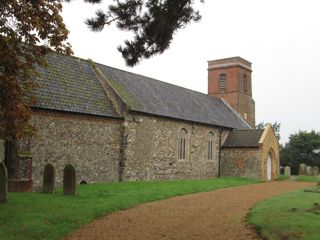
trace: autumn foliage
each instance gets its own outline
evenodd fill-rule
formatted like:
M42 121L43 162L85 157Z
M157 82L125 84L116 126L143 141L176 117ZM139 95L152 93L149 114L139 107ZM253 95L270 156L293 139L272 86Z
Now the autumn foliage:
M1 0L0 9L0 138L4 139L11 140L21 137L23 130L27 125L27 121L30 117L29 101L33 101L29 91L36 86L31 77L36 73L35 69L36 65L44 66L45 62L44 58L50 49L68 54L72 52L69 44L65 42L68 36L68 32L60 15L62 8L61 2L53 0Z

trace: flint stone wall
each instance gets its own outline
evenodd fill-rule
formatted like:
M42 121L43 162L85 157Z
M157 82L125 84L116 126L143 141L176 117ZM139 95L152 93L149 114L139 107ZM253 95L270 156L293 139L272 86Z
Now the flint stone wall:
M258 161L262 158L262 153L259 148L223 148L221 156L221 176L237 176L248 177L252 178L261 179L261 161Z
M86 117L71 114L43 112L37 111L32 116L32 122L37 129L36 135L31 141L31 152L33 157L32 168L32 174L35 187L40 187L42 183L44 166L50 162L54 167L56 174L56 185L61 187L63 178L63 170L66 164L71 164L75 167L76 173L77 184L84 180L88 183L97 182L105 182L118 181L119 175L119 157L120 135L121 121L114 119Z
M123 123L125 140L126 144L124 152L125 164L123 174L123 180L127 181L140 180L165 179L183 179L206 178L216 177L218 173L218 167L219 139L217 129L209 126L169 119L138 114L134 114ZM188 142L186 152L186 159L178 159L178 136L179 132L184 127L188 133ZM208 135L211 130L215 136L213 147L213 160L208 160Z

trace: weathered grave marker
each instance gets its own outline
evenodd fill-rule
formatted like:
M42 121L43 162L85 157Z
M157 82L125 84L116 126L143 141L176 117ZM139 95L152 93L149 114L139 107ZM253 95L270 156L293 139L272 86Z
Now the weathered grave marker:
M3 162L0 162L0 203L5 203L7 200L8 185L7 172L6 168Z
M319 174L319 167L318 166L314 166L312 170L312 175L314 176L318 176Z
M76 182L75 169L72 164L67 164L64 169L63 176L63 191L64 195L75 195Z
M302 163L299 165L299 175L306 175L306 164Z
M306 166L306 175L311 176L312 176L312 167L310 166Z
M52 164L47 164L44 169L43 180L43 192L46 193L52 193L54 191L55 181L55 172L54 168Z
M284 175L287 176L291 176L291 168L288 166L286 166L284 171Z

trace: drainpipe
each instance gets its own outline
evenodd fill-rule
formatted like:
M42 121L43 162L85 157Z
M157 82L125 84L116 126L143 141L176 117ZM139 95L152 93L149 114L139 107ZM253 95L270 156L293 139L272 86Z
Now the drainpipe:
M218 163L218 176L220 179L221 175L221 155L222 141L222 137L223 129L221 128L218 129L219 135L219 148Z

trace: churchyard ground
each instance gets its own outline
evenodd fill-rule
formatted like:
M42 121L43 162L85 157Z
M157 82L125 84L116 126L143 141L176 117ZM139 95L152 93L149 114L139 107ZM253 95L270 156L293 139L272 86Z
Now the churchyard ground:
M210 240L214 239L221 240L256 240L261 239L254 229L247 222L247 215L249 211L256 203L280 194L287 193L299 189L314 185L313 183L290 181L273 181L265 183L265 182L215 190L209 192L192 194L144 204L142 204L134 208L116 212L92 222L64 239L65 240L109 239L126 240L146 239L159 240L185 239L192 240Z
M54 194L34 193L9 193L8 203L0 205L0 239L14 240L19 239L60 239L67 235L66 239L85 239L104 236L108 239L108 234L122 234L124 238L119 237L115 239L130 239L130 234L151 234L152 239L175 237L187 237L187 239L212 239L212 234L223 239L260 239L255 231L247 225L246 216L248 212L256 203L281 193L308 186L313 183L301 183L290 181L253 184L258 182L251 179L229 177L218 179L173 181L135 182L100 184L91 184L78 186L76 196L63 196L62 189L58 189ZM318 194L299 191L271 199L270 201L279 201L275 204L267 200L257 204L250 214L249 220L265 237L271 229L278 229L276 237L270 239L298 239L294 237L307 236L302 239L318 239L311 236L319 236L319 205L315 204L319 199ZM186 194L189 195L151 203L140 204ZM295 232L289 229L295 229L294 223L301 226L301 221L306 225ZM149 220L155 215L160 224L155 224L154 220ZM190 224L182 228L175 228L175 224L181 225ZM121 226L125 230L121 230L111 226ZM288 227L284 224L289 222L294 225ZM297 216L291 222L292 214ZM304 232L309 232L314 235L305 235ZM198 192L208 192L206 193L190 194ZM272 211L276 213L266 215ZM141 226L132 226L137 223ZM127 232L136 229L133 233ZM179 229L184 231L174 232ZM274 215L276 219L269 217ZM122 219L124 214L126 219ZM117 210L129 209L124 211ZM268 216L267 220L263 217ZM234 188L227 187L238 186Z
M277 239L282 240L286 239L291 240L299 239L310 240L320 240L320 192L306 192L302 190L297 191L275 197L259 203L250 211L249 218L249 223L254 225L259 233L262 235L263 239Z
M251 184L258 182L255 180L236 177L226 177L221 179L196 180L166 181L136 182L131 182L100 184L90 184L78 186L76 196L64 196L62 189L58 189L54 194L48 194L36 192L22 193L9 193L8 198L8 202L0 205L0 239L13 240L61 239L65 235L69 234L84 225L96 219L111 213L115 211L134 207L142 203L168 198L173 196L182 195L199 192L204 192L227 187Z

